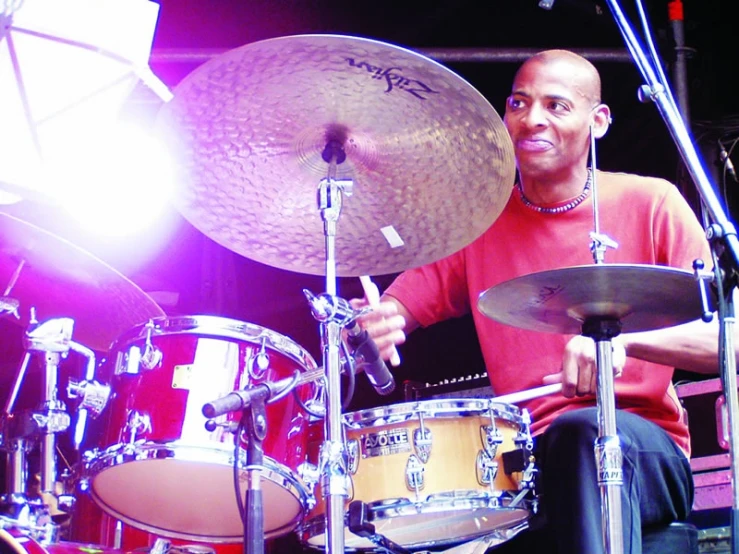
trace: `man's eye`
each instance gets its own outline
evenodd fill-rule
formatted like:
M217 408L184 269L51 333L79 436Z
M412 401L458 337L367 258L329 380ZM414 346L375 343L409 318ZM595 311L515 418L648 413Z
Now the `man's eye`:
M522 106L522 101L518 99L514 98L509 98L508 101L508 106L511 108L516 109Z
M549 105L549 109L553 110L554 111L564 111L568 109L568 107L565 103L556 101L557 102L551 102Z

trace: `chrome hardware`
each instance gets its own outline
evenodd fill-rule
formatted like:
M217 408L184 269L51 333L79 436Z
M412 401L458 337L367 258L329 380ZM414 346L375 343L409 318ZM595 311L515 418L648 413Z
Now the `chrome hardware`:
M432 445L432 435L431 430L425 428L423 417L423 414L419 412L419 420L420 428L414 430L413 437L413 442L415 451L421 462L425 464L429 461Z
M78 382L70 378L67 387L67 394L69 398L76 399L80 397L81 401L79 409L88 409L93 417L98 417L107 404L110 397L111 390L110 386L101 384L94 381L85 381Z
M42 351L48 353L68 353L75 320L68 318L50 319L27 333L25 341L27 349Z
M141 361L142 357L141 350L138 346L132 346L125 352L118 352L115 367L114 375L127 374L139 374L141 366Z
M514 443L526 453L527 464L522 473L522 477L519 483L519 489L535 489L535 477L538 470L535 466L535 458L533 454L533 439L530 433L530 428L531 418L528 410L523 409L521 415L521 426L514 439Z
M319 467L308 462L304 462L297 467L297 472L306 488L308 495L307 501L309 510L313 509L316 503L315 492L315 487L320 478L320 472Z
M347 461L347 468L348 472L352 475L356 474L358 468L360 455L360 447L358 439L350 439L346 441Z
M482 445L485 452L489 458L493 459L496 457L498 448L503 442L503 436L501 432L497 427L493 419L492 425L484 425L480 426L480 433Z
M264 378L266 372L269 367L269 356L266 349L266 345L267 337L262 337L261 342L260 349L256 356L254 356L251 360L247 361L248 370L251 377L258 380Z
M214 548L206 545L194 544L187 544L173 545L169 539L157 538L150 550L150 554L215 554L216 552Z
M340 441L325 441L321 447L319 458L319 472L322 478L321 484L324 495L330 490L337 490L341 496L348 496L348 492L351 485L351 480L346 471L347 462L346 453L344 446Z
M128 440L129 444L135 443L137 439L137 435L147 433L152 431L150 415L139 412L135 410L129 412L126 424L124 428L124 433L130 434Z
M498 464L493 457L490 456L486 450L479 450L476 461L476 472L477 480L480 485L493 485L497 476L498 470Z
M153 321L150 320L146 325L147 330L146 335L144 351L140 357L140 363L143 368L149 370L154 369L160 365L163 357L161 350L152 344L151 339L152 333L155 328Z
M419 501L419 491L423 489L425 484L424 481L424 468L422 463L416 455L411 454L408 459L405 472L406 484L407 488L412 491L415 491L416 495L416 501Z
M33 413L31 416L32 420L37 424L40 429L45 429L47 433L57 433L65 431L69 426L71 422L71 418L66 412L54 410L50 410L46 413Z

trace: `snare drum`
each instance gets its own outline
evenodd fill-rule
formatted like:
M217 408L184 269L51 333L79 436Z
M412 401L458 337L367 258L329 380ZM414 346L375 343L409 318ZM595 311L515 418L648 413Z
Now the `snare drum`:
M108 514L132 526L160 536L223 543L243 540L243 527L237 506L234 482L234 429L225 424L239 422L241 413L221 415L208 431L202 405L246 386L281 380L317 367L312 357L291 339L256 325L213 316L161 317L128 331L112 346L109 360L112 395L108 407L102 449L86 453L83 472L93 498ZM294 470L305 458L307 422L292 394L266 406L267 434L264 440L264 467L261 471L265 537L277 536L293 529L303 516L307 492ZM239 493L243 499L247 483L245 451L240 451ZM307 384L296 389L303 402L309 398L312 387Z
M489 546L505 541L523 528L537 504L533 489L534 464L528 414L513 406L486 399L446 399L415 402L346 414L344 420L351 484L349 501L360 500L368 505L368 519L378 533L406 548L428 548L461 542L487 535L496 535ZM311 546L322 547L325 543L325 503L320 490L320 484L316 483L316 504L300 528L301 541ZM375 548L373 543L346 530L345 546L355 549ZM309 462L317 460L317 443L315 439L309 449ZM311 429L313 436L323 438L317 427Z

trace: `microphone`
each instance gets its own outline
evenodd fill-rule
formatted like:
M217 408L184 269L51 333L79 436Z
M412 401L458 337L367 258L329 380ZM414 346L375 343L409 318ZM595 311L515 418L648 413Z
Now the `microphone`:
M393 376L382 359L378 347L366 330L361 329L358 323L355 322L352 327L347 329L347 342L354 352L355 359L360 358L359 365L363 366L365 372L370 382L378 394L383 395L387 395L393 392L395 388L395 382Z
M732 177L735 182L739 183L735 169L726 149L721 141L719 139L718 143L719 147L719 158L724 168L728 174Z
M202 414L207 418L214 418L227 413L239 411L249 406L256 400L262 399L266 402L276 394L283 392L287 387L294 383L295 379L291 377L274 382L263 383L241 390L233 391L222 397L207 403L202 406Z

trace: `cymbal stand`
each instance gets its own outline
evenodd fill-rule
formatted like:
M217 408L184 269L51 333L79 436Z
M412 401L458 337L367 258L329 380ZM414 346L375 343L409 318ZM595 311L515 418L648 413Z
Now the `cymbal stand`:
M639 89L640 98L654 102L667 126L701 198L702 203L713 222L705 231L714 248L720 248L720 260L726 273L734 280L739 269L739 239L734 223L730 221L724 206L716 194L717 189L712 185L686 124L672 95L656 56L649 57L633 30L627 18L616 0L606 0L627 46L645 82ZM729 415L729 421L732 497L731 524L732 554L739 554L739 456L739 399L737 394L735 346L732 339L733 327L733 312L727 320L723 321L723 356L720 362L726 405ZM732 288L727 290L726 297L731 297ZM645 35L649 31L645 23Z
M599 317L585 318L582 328L582 334L593 339L596 346L598 437L595 443L595 456L597 467L597 479L601 494L601 509L605 550L606 554L622 554L624 546L621 501L621 489L623 485L622 451L616 427L614 383L613 371L605 368L613 368L612 345L611 339L621 332L621 323L617 318Z
M13 484L13 497L9 499L28 515L28 526L34 526L33 532L43 542L49 543L57 539L58 530L51 520L46 506L32 506L24 495L18 495L18 487L25 487L25 452L28 437L40 434L41 465L40 470L41 477L40 492L53 495L56 481L55 459L56 447L55 434L64 431L69 427L70 419L63 404L57 398L57 378L60 359L68 353L74 321L67 318L51 320L36 327L35 317L31 315L32 329L27 332L25 341L26 351L22 365L18 372L13 391L6 406L6 416L10 416L31 352L43 352L45 356L45 370L43 376L43 398L37 410L26 417L17 419L14 423L15 447L12 454Z
M321 483L326 499L326 552L330 554L344 554L344 528L345 502L348 497L348 473L347 455L342 426L340 388L340 364L341 330L351 319L344 309L333 309L326 311L311 303L312 314L320 323L320 331L323 365L326 375L327 413L325 420L325 439L320 452L322 472ZM323 158L328 164L327 178L320 182L317 193L317 203L323 223L326 255L326 293L318 298L335 307L341 304L337 296L335 247L336 227L342 207L343 194L351 196L353 184L352 180L336 180L336 167L347 158L343 146L336 140L329 140L322 154Z
M582 327L582 334L593 339L596 347L597 388L596 401L597 405L598 435L594 447L597 470L597 480L601 494L601 512L603 539L606 554L623 554L623 526L621 504L621 491L623 479L622 452L616 426L612 347L611 339L621 332L621 323L617 318L599 317L586 317ZM603 264L607 248L618 248L618 244L600 231L598 198L596 140L592 122L590 132L590 155L593 204L594 231L590 233L591 242L590 247L595 264Z

